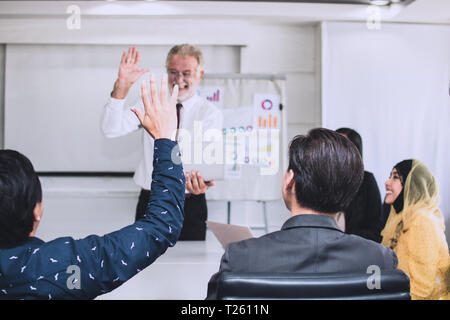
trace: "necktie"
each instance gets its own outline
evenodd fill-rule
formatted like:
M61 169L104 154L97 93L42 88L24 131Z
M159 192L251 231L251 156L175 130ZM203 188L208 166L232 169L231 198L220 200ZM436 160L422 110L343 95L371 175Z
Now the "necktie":
M177 129L179 129L180 122L180 118L181 108L184 106L180 103L177 103L176 105L177 111Z

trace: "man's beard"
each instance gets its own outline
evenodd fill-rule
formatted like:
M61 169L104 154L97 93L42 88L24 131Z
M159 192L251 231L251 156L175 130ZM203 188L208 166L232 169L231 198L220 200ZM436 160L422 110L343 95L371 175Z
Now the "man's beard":
M182 102L191 97L194 95L197 89L197 86L190 86L186 83L183 83L179 85L179 89L187 88L188 88L187 91L181 93L180 90L179 91L178 97L177 100L178 102ZM173 89L173 84L172 87Z

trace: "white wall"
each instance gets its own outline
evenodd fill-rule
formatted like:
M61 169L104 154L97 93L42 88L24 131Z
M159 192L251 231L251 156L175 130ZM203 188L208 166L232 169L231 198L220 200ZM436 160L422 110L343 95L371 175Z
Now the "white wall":
M447 226L450 226L450 170L449 166L450 148L450 132L448 124L450 119L449 74L450 56L450 27L446 26L383 23L381 30L369 30L364 23L331 22L323 24L323 106L324 126L334 129L341 127L352 127L361 134L363 141L363 153L366 170L373 172L379 185L381 194L385 195L384 183L395 164L406 159L419 159L433 172L439 185L441 200L440 207L444 215ZM450 233L447 227L447 241L450 241Z
M4 119L4 93L5 85L4 87L5 71L5 52L6 46L4 45L0 45L0 80L1 78L0 85L0 147L3 148L4 130L3 131Z

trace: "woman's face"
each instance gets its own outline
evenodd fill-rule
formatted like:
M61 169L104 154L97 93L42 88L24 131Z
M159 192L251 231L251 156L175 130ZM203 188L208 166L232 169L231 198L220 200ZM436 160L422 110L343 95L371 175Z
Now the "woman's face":
M398 173L396 169L394 168L391 173L389 178L385 183L386 192L385 201L386 204L393 204L401 192L403 187L402 184L401 177Z

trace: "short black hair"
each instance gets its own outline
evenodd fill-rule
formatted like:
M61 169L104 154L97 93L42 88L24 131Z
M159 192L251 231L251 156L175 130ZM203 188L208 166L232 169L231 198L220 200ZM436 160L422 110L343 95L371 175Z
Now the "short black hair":
M362 139L359 133L353 129L344 127L345 128L340 128L335 131L341 134L344 134L348 139L354 143L358 150L361 156L362 156Z
M33 229L34 216L33 211L37 203L42 202L42 191L39 179L29 159L17 151L11 150L0 150L0 247L5 248L14 247L25 242L28 238Z
M325 213L336 213L340 211L345 211L357 192L363 180L364 170L362 159L356 147L349 139L334 131L322 128L311 129L307 134L294 137L289 146L289 165L288 170L293 169L294 175L296 200L302 207Z

